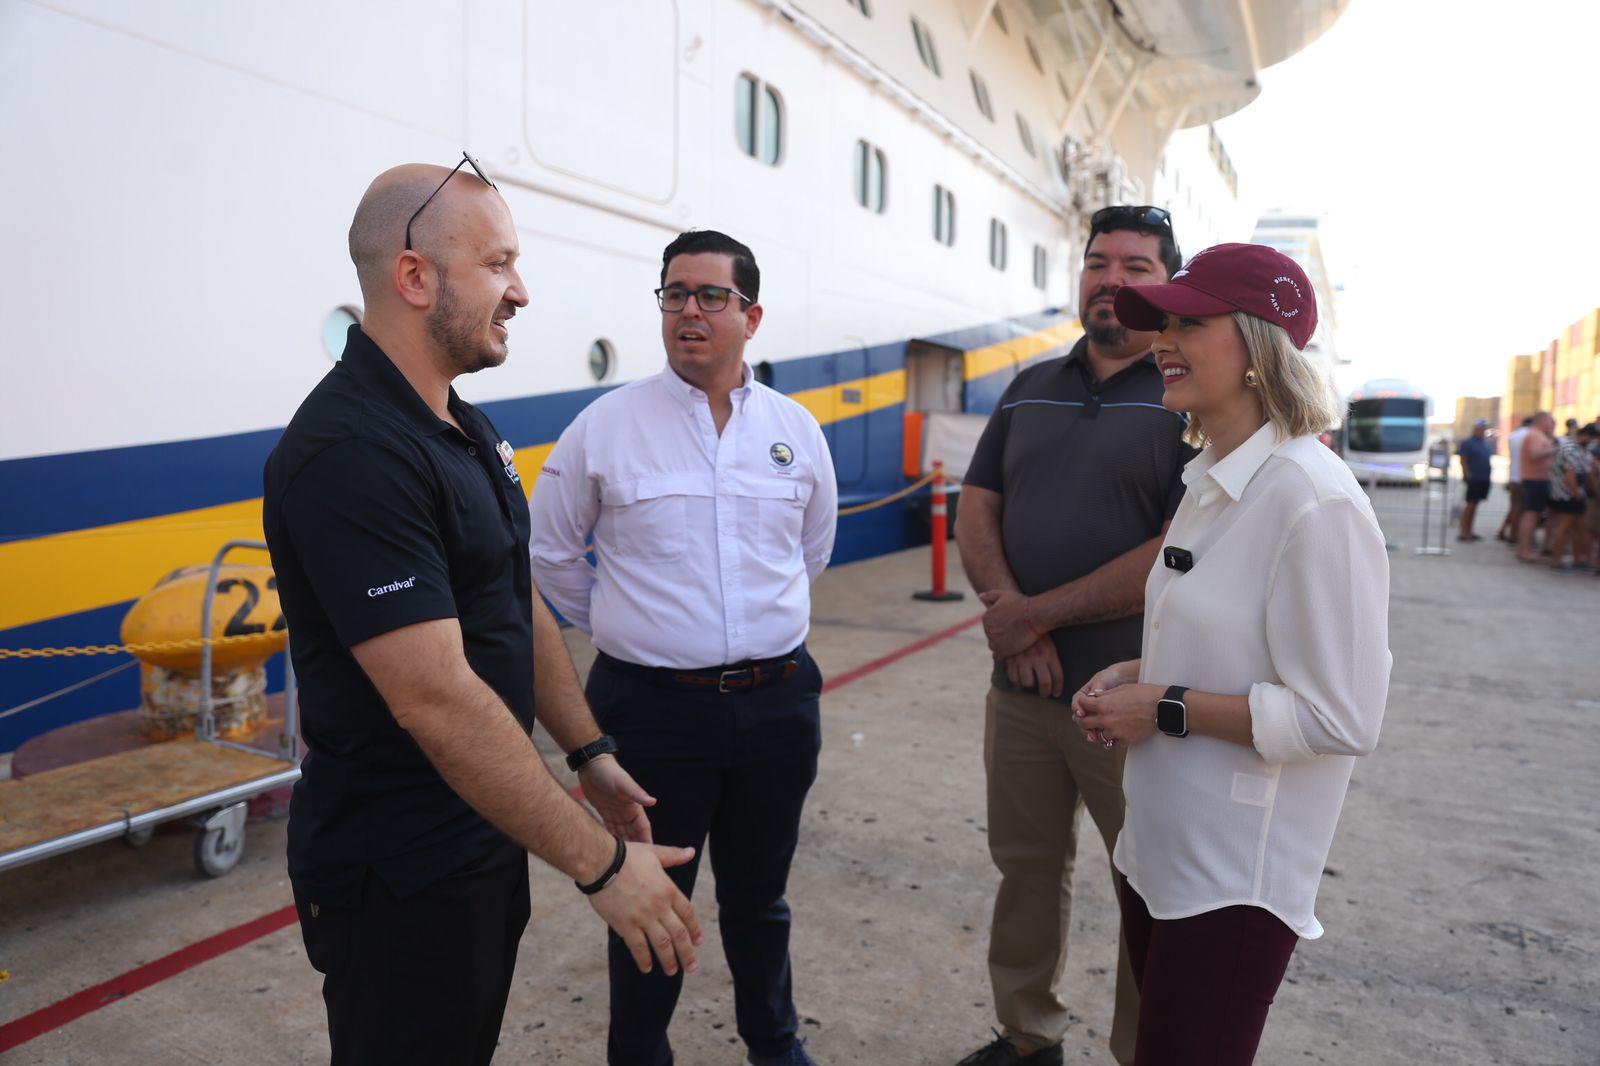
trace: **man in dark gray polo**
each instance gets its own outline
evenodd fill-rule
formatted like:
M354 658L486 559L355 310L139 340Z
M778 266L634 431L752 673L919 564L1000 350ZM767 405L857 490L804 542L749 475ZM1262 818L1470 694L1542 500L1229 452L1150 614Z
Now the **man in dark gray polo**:
M1085 744L1067 709L1072 694L1106 665L1140 656L1144 584L1183 492L1181 470L1195 452L1181 441L1182 417L1163 408L1161 374L1148 352L1154 334L1128 332L1114 317L1111 302L1121 285L1164 283L1181 263L1167 211L1151 207L1112 207L1093 216L1080 284L1079 309L1086 333L1067 355L1028 367L1007 387L981 438L965 478L956 530L963 565L988 609L983 622L995 663L984 728L989 845L1002 877L993 918L988 964L1002 1035L962 1060L962 1066L1058 1066L1070 1014L1058 988L1066 959L1078 805L1086 804L1110 852L1123 821L1122 750ZM1119 1063L1132 1063L1139 1002L1125 952L1119 952L1116 1006L1109 1046Z

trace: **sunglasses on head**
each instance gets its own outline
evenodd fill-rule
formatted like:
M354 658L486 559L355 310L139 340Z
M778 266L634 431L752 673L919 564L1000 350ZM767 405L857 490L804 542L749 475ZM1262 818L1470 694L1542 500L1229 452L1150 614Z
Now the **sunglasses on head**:
M1164 227L1171 231L1171 214L1166 209L1149 205L1138 206L1118 205L1100 209L1090 217L1090 236L1107 229L1124 226Z
M465 165L470 165L475 174L491 188L498 188L487 176L477 161L463 150L462 158L429 197L422 203L408 220L405 232L405 250L409 251L413 250L411 232L412 225L415 220L451 179Z

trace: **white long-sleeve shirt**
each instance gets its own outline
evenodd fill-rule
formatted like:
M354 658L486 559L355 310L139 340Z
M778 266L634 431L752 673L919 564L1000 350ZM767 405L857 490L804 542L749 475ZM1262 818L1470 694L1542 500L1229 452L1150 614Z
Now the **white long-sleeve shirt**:
M1315 897L1356 757L1374 749L1384 712L1391 664L1387 641L1388 567L1385 542L1368 500L1342 460L1311 436L1281 441L1270 423L1220 462L1209 447L1185 467L1186 492L1164 543L1191 551L1195 564L1187 573L1169 569L1159 558L1147 581L1141 682L1249 697L1254 748L1192 733L1181 740L1158 733L1128 750L1125 770L1126 820L1114 851L1114 862L1158 919L1181 918L1237 904L1262 906L1308 940L1323 933L1314 913Z
M746 365L744 385L731 393L733 413L719 437L706 396L669 369L599 397L568 427L547 459L530 499L532 571L540 590L573 623L592 635L596 647L618 659L656 667L702 668L783 655L801 644L809 630L809 583L827 567L836 534L837 492L834 468L823 432L810 412L782 394L754 381ZM596 566L586 560L586 539L592 534Z

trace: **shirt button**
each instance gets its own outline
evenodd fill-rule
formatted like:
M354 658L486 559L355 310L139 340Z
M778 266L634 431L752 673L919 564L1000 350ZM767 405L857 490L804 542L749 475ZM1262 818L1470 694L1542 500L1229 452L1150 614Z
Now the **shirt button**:
M1159 630L1160 624L1158 621L1153 623L1152 628L1154 630Z
M469 446L468 451L469 456L475 457L477 453L477 449L473 446Z

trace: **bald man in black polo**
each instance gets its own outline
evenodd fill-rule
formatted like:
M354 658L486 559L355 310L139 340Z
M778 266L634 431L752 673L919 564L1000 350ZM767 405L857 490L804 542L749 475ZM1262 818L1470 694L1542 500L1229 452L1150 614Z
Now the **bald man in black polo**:
M455 395L451 381L506 360L509 318L529 300L516 270L518 242L508 207L476 164L466 156L456 169L408 164L380 174L360 202L349 241L367 309L340 361L307 397L266 464L263 518L300 680L307 755L290 807L288 868L308 957L324 979L333 1063L487 1063L496 1045L521 933L529 917L527 851L571 875L644 969L693 970L701 934L692 909L661 868L689 860L693 850L622 843L648 798L616 762L588 746L600 738L557 628L530 580L526 502L510 448L484 415ZM603 814L604 826L568 796L543 763L528 735L536 716L580 766L584 792Z

